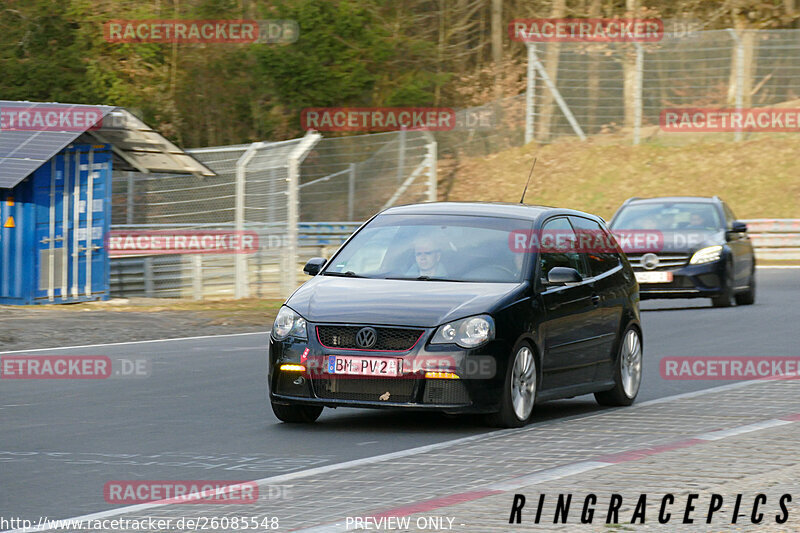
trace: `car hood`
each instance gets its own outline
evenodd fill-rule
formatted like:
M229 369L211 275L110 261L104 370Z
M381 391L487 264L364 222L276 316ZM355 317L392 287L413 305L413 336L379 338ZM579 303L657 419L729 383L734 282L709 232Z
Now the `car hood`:
M484 283L370 279L317 276L295 291L286 304L311 322L399 325L422 327L433 327L452 320L476 314L489 313L510 303L522 293L528 283Z
M617 238L626 254L639 254L650 251L658 253L686 253L691 254L702 248L709 246L725 244L725 232L722 230L718 231L702 230L681 230L677 231L661 231L659 241L656 247L652 249L642 249L635 246L626 246L625 241ZM615 233L627 234L632 232L634 233L638 230L611 230ZM646 230L647 233L653 233L655 230Z

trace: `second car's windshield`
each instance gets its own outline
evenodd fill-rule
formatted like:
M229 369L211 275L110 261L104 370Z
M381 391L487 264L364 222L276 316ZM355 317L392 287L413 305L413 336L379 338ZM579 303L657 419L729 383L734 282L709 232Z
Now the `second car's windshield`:
M623 208L612 224L612 230L651 230L670 231L693 230L701 231L706 230L710 231L717 230L723 227L718 211L713 204L693 202L671 202L667 203L651 203L627 206Z
M531 254L515 252L509 245L509 235L516 231L529 231L532 226L531 221L477 216L424 215L383 215L376 218L350 240L334 258L323 274L432 281L440 280L472 282L521 282Z

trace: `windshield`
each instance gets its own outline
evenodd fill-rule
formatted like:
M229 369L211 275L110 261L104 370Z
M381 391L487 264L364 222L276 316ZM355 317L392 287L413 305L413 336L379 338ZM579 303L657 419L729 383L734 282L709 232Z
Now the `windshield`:
M668 203L650 203L634 205L623 207L611 226L613 230L658 230L663 231L702 230L715 231L724 227L717 209L713 204L693 202L672 202Z
M514 252L509 245L509 235L516 231L529 231L532 227L531 221L477 216L413 215L382 215L372 221L349 241L332 260L323 274L409 280L516 283L523 280L531 254Z

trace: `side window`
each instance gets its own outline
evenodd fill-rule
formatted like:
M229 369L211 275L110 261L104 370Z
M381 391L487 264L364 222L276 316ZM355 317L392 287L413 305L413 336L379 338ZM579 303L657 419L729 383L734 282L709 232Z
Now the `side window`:
M598 276L618 266L620 262L617 252L616 242L607 230L596 222L582 217L571 216L570 219L577 235L579 244L578 250L585 255L592 277Z
M731 209L727 204L723 202L723 210L725 214L726 224L726 228L731 228L733 223L736 219Z
M568 252L544 252L540 254L540 264L541 266L540 275L542 279L546 279L549 271L555 267L566 267L575 269L584 277L589 277L590 275L581 255L576 252L570 251ZM566 236L566 239L574 241L576 237L573 229L566 217L552 219L547 221L543 227L542 232L542 240L546 234L555 235Z

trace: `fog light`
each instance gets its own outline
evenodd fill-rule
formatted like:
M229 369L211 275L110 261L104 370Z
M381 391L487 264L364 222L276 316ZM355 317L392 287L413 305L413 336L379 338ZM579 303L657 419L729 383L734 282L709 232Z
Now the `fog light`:
M280 369L282 371L289 371L304 372L306 371L306 367L304 365L294 364L281 364Z
M432 379L461 379L457 374L451 372L431 371L425 371L425 378Z

